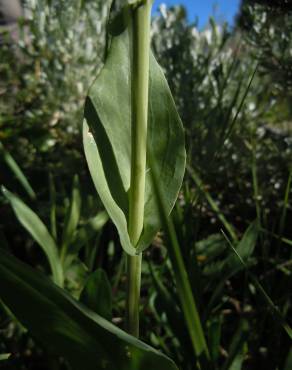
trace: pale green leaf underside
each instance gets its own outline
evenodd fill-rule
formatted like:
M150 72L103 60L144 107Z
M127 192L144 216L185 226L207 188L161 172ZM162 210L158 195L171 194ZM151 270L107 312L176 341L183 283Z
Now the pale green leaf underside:
M15 258L0 250L0 297L8 308L14 313L17 318L44 346L49 352L53 352L65 358L71 366L72 370L149 370L178 370L173 361L151 347L126 333L76 301L67 293L55 285L44 275L32 269Z
M91 87L86 103L83 135L85 154L93 181L101 199L109 215L117 228L123 248L128 253L132 255L145 249L150 243L160 227L160 220L152 185L150 169L147 167L145 196L144 227L137 249L131 244L128 232L128 193L130 185L131 151L131 80L129 31L127 28L124 32L112 39L111 47L105 64L99 75ZM161 69L152 54L151 56L150 65L150 79L148 133L148 147L151 151L159 172L162 191L168 213L172 209L182 182L185 166L184 132L169 87Z

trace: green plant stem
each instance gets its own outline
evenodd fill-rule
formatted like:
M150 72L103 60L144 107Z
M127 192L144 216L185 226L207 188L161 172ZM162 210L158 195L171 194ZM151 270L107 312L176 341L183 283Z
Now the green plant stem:
M152 156L149 152L149 158L154 188L156 195L162 223L165 234L168 240L168 251L172 266L177 287L177 290L188 331L194 351L197 357L199 370L207 370L211 369L210 356L203 329L199 313L192 290L185 264L177 237L173 222L166 209L166 208L159 181L159 175Z
M174 229L174 227L170 218L164 219L164 227L169 239L168 250L173 268L179 297L184 315L189 334L194 350L202 369L209 369L209 363L210 357L201 322L199 314L192 291L178 241Z
M146 165L147 133L148 109L149 73L150 43L150 24L152 0L147 0L139 5L132 8L132 87L132 98L131 157L131 179L129 201L129 234L132 245L136 246L143 230ZM127 292L127 328L129 333L138 337L139 335L139 306L142 254L135 256L129 256L127 260L128 287Z
M138 338L139 336L139 304L140 294L141 276L141 272L142 254L136 255L138 256L133 256L127 255L127 276L128 280L127 293L127 331L132 335Z
M148 113L149 68L150 38L150 27L151 1L148 0L144 5L140 5L132 11L132 35L133 39L132 56L132 123L131 134L132 138L131 149L131 179L130 196L129 219L129 233L133 246L137 244L143 229L144 213L144 203L145 185L146 163L147 129Z

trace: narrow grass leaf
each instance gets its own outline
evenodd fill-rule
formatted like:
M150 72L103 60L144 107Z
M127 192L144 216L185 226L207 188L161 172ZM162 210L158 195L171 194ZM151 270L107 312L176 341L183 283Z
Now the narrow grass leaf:
M244 104L247 97L248 93L249 92L255 76L257 72L258 68L258 66L257 64L251 76L247 86L245 90L241 100L239 106L233 119L230 125L228 130L225 135L224 139L222 141L222 146L225 142L230 136L233 130Z
M246 319L241 320L237 329L231 340L231 341L228 353L228 357L222 367L222 370L240 370L244 357L244 347L248 337L249 333L249 325Z
M210 351L211 356L214 362L215 363L216 363L220 355L220 347L222 330L222 326L223 322L222 317L214 317L209 320L208 325L208 339Z
M185 356L192 356L193 351L188 338L185 334L187 330L185 323L182 323L180 319L182 313L177 304L176 300L163 283L163 279L158 275L152 267L149 261L149 268L157 293L157 295L154 301L154 306L156 311L160 313L160 317L164 314L166 315L168 320L167 325L169 325L174 334L179 340L182 345L182 350Z
M0 155L3 159L6 164L10 169L15 176L16 178L23 187L31 199L35 199L36 195L26 177L14 159L11 155L4 147L2 143L0 141Z
M52 272L54 281L61 286L63 285L63 272L60 260L57 246L54 240L49 232L47 228L41 220L22 200L12 193L6 189L7 188L2 187L2 191L4 195L11 205L17 218L22 225L29 233L32 237L39 245L41 247L47 258Z
M194 169L187 165L187 169L192 179L198 188L201 193L203 194L210 206L213 211L214 211L218 218L222 223L225 228L228 232L233 241L238 241L237 237L236 232L234 228L230 222L229 222L221 211L209 192L206 189L202 181L199 177L199 176L195 171Z

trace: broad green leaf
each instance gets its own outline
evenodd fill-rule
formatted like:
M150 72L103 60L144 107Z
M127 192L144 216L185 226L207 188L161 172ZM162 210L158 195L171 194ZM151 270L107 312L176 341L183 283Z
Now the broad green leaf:
M110 320L112 316L112 296L111 287L105 271L101 269L96 269L88 278L85 285L80 297L80 301L86 305L90 309L106 319Z
M62 238L62 254L65 254L69 245L72 241L74 233L78 225L79 220L80 216L81 202L79 179L77 175L75 175L73 181L71 201L66 215Z
M4 252L0 251L0 296L3 301L18 319L47 350L55 353L65 358L74 370L160 370L178 370L174 363L168 358L149 346L124 332L100 316L80 304L67 293L55 285L45 276Z
M54 240L47 229L47 228L41 220L22 200L12 193L6 189L7 188L2 187L2 191L4 195L10 203L14 211L17 218L22 225L30 234L33 238L40 246L44 252L48 260L53 276L54 280L58 285L62 286L63 282L63 272L59 256L58 249L56 245Z
M11 155L4 147L2 143L0 141L0 155L3 159L12 172L23 187L27 193L32 199L36 199L36 195L26 177L14 159Z
M111 45L105 65L91 87L86 101L83 137L86 157L92 178L99 195L110 217L116 226L120 237L121 243L126 252L132 255L145 249L151 242L155 234L160 229L160 220L151 180L151 171L147 169L146 180L144 218L144 229L137 246L131 245L128 233L128 193L130 185L131 159L131 68L130 57L131 53L130 36L130 22L120 33L112 38ZM158 168L164 201L168 215L173 206L183 179L185 164L184 134L181 121L178 114L166 80L161 69L152 54L150 62L148 138L148 144Z

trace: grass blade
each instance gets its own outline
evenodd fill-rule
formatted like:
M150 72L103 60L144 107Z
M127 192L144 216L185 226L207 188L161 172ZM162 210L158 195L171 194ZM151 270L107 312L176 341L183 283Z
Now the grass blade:
M248 338L249 330L250 329L247 320L243 319L239 324L239 325L232 339L229 350L228 357L225 362L221 370L240 370L244 357L244 348L247 338Z
M256 276L249 271L248 267L238 252L234 247L228 238L224 233L223 230L222 232L231 248L246 271L248 275L254 284L257 290L272 312L274 317L277 321L283 328L291 339L292 339L292 329L288 323L285 318L274 303L256 277Z
M2 156L3 160L13 173L19 182L23 187L31 199L35 199L36 195L34 191L28 181L26 177L22 171L19 166L11 155L4 147L2 143L0 141L0 156Z
M201 180L196 172L189 166L187 166L187 169L192 179L198 188L204 195L207 201L212 209L216 214L218 218L224 226L225 228L228 232L233 241L237 241L237 236L233 226L227 220L224 215L220 210L218 206L214 200L211 195L205 188Z
M163 197L161 195L161 189L157 172L153 159L150 157L150 163L153 186L157 200L157 204L160 212L161 221L168 241L168 250L174 272L179 297L181 304L192 345L202 370L205 370L211 368L210 357L202 325L197 307L192 292L186 269L172 220L167 212ZM149 158L152 154L148 152Z
M54 240L49 232L47 228L41 220L22 200L12 193L6 189L7 188L2 187L2 191L4 195L11 205L17 218L22 225L29 233L36 242L37 242L44 252L48 260L53 276L55 283L61 286L63 285L63 270L60 261L58 250Z

